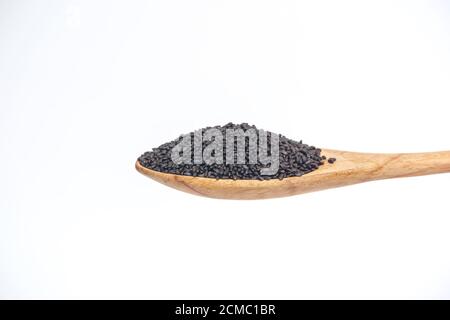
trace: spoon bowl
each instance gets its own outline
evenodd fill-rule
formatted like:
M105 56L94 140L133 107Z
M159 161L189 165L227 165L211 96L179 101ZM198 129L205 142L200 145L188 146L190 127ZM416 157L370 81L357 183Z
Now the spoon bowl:
M135 166L140 173L156 181L175 189L196 195L221 199L241 199L245 200L256 199L265 199L290 196L310 192L339 187L375 180L450 172L450 151L422 153L384 154L362 153L322 149L322 154L329 158L337 158L336 162L332 164L326 162L317 169L300 177L291 177L282 179L258 180L243 180L219 179L200 177L186 176L160 172L146 168L137 161Z

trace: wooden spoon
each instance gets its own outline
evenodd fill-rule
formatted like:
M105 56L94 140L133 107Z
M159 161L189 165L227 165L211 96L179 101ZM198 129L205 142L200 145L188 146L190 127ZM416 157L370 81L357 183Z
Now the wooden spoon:
M161 183L178 190L201 196L223 199L263 199L290 196L310 192L350 185L375 180L403 177L416 176L450 172L450 151L423 153L399 154L380 154L362 153L328 150L322 150L322 154L329 158L337 158L336 162L332 164L326 162L316 170L300 177L292 177L281 180L277 179L265 180L244 180L218 179L199 177L185 176L158 172L144 167L137 160L136 168L139 172Z

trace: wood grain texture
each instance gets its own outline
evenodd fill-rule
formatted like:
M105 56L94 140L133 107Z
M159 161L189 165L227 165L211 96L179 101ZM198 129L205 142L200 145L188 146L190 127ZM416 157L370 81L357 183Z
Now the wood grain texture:
M425 175L450 172L450 151L426 153L400 154L379 154L363 153L329 150L323 149L322 154L329 158L333 157L338 160L333 164L326 163L318 169L300 177L292 177L281 180L275 179L262 181L256 180L240 180L218 179L177 175L159 172L143 167L137 160L136 169L142 174L152 179L175 189L196 195L222 199L263 199L289 196L376 180L403 177Z

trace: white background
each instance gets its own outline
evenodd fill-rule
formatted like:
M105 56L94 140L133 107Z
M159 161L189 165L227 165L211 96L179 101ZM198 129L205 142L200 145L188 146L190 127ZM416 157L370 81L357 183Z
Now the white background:
M319 147L356 151L381 152L409 152L449 150L450 62L450 4L445 1L206 1L0 1L0 298L297 298L450 298L450 174L382 181L287 198L261 201L222 201L192 196L164 187L136 173L134 161L143 152L199 127L243 121Z

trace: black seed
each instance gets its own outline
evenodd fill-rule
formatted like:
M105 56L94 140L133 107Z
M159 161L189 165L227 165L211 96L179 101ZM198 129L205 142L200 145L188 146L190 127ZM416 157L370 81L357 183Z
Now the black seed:
M172 162L171 157L172 149L183 139L183 135L179 136L176 140L166 143L157 148L153 148L151 152L146 152L140 156L138 160L142 166L158 171L173 174L204 177L219 179L231 179L236 180L240 179L253 180L283 179L289 177L301 176L317 169L324 164L326 157L321 155L321 149L310 146L287 138L281 135L279 137L279 171L272 175L261 175L261 169L269 166L263 164L259 161L255 164L249 164L249 147L247 142L245 149L245 156L246 164L226 164L225 158L226 138L226 129L240 129L244 130L253 129L258 130L255 126L245 123L238 125L229 123L224 126L213 126L222 132L223 138L224 155L223 164L194 164L194 154L192 145L191 159L193 164L176 164ZM275 133L268 132L269 136L267 139L269 155L271 155L270 135ZM328 161L331 164L335 162L336 158L329 158ZM204 148L210 143L203 141L201 146ZM237 144L234 145L235 155L235 162L237 159L236 151L237 149ZM213 127L202 128L202 133ZM194 138L194 133L190 132L191 138ZM257 144L259 145L259 135Z

